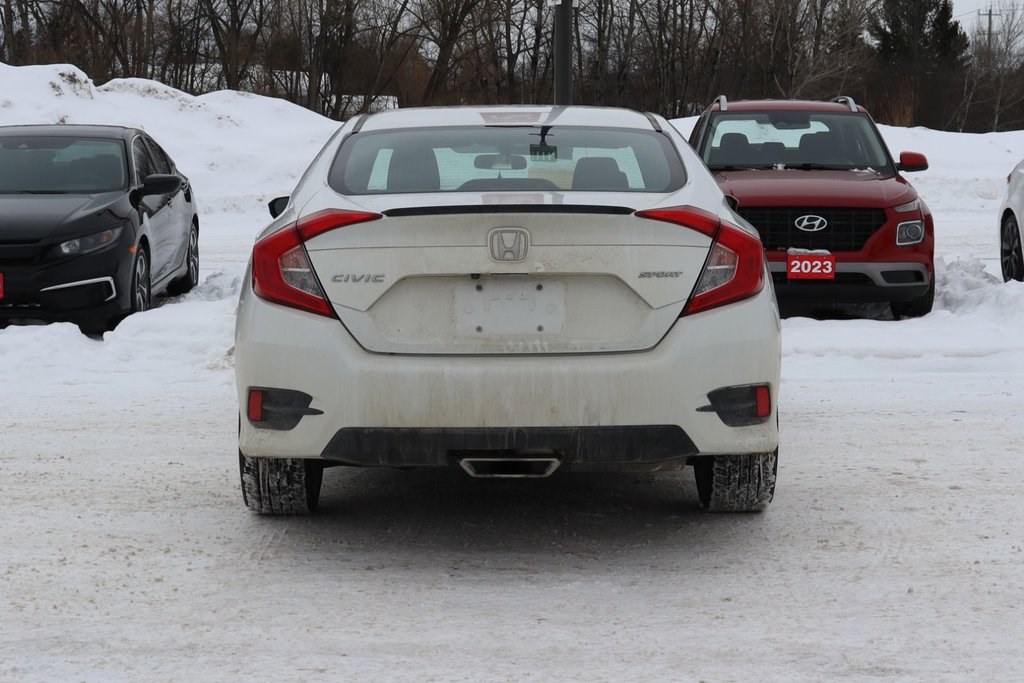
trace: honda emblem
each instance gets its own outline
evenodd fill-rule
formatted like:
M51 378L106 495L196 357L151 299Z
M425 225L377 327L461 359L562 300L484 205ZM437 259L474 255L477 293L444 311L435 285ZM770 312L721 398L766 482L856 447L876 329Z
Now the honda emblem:
M522 261L526 258L529 247L529 233L523 228L496 228L490 232L488 238L491 258L497 261L514 262Z

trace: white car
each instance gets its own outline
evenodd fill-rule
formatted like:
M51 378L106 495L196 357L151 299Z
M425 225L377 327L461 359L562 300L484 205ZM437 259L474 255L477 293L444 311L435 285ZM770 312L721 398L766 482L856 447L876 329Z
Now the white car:
M240 414L239 450L243 497L251 511L295 515L316 508L324 466L453 467L476 477L546 477L558 470L661 470L694 466L700 502L712 511L764 510L774 494L778 447L777 405L780 370L780 325L771 280L757 233L733 213L711 175L675 129L661 117L622 109L520 106L410 109L361 116L345 123L313 161L290 197L270 203L276 219L257 238L239 305L236 335L236 372Z
M1002 274L1005 281L1024 281L1024 252L1022 252L1022 235L1021 220L1024 215L1024 161L1021 161L1007 177L1008 184L1007 195L1000 211L1000 257Z

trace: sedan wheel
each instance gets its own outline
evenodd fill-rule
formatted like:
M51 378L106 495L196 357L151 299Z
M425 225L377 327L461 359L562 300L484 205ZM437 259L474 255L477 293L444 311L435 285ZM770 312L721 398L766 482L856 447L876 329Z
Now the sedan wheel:
M139 248L137 252L134 269L132 283L132 313L141 312L150 309L151 299L151 283L148 257L145 249Z
M778 449L768 453L708 456L699 457L693 464L698 494L702 506L711 512L759 512L764 510L773 498L776 484Z
M249 509L260 514L289 515L308 514L316 510L320 495L324 467L322 462L308 459L262 458L250 458L239 453L239 462L243 500Z
M1019 281L1024 281L1024 253L1022 253L1022 245L1020 232L1016 218L1012 215L1008 215L1002 223L1001 236L1001 264L1004 281L1014 280Z

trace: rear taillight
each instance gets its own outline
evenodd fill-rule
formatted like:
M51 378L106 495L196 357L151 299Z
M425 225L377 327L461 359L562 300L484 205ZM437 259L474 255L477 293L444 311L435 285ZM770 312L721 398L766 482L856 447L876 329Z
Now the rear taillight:
M722 220L715 214L690 206L636 212L638 217L660 220L696 230L712 238L713 243L703 269L682 315L691 314L750 298L760 292L764 286L764 250L760 240L742 229Z
M325 295L310 261L304 245L306 241L331 230L381 218L380 214L334 210L328 210L313 214L257 242L253 252L253 289L256 295L264 300L329 317L335 317L334 310Z

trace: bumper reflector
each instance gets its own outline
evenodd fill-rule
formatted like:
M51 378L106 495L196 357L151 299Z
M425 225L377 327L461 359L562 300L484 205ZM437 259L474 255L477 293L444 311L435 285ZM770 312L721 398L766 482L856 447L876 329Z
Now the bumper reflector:
M248 417L251 422L261 422L263 419L263 391L260 389L250 389L248 399L248 408L247 413Z
M698 408L698 412L715 412L727 426L734 427L748 426L765 423L772 413L770 386L765 384L724 387L708 393L709 405Z
M771 412L771 406L770 391L768 385L759 385L755 387L756 403L756 416L760 418L767 418Z
M313 397L306 393L297 390L263 387L250 387L248 395L247 415L250 423L256 428L275 430L293 430L305 416L322 415L323 411L310 407Z

